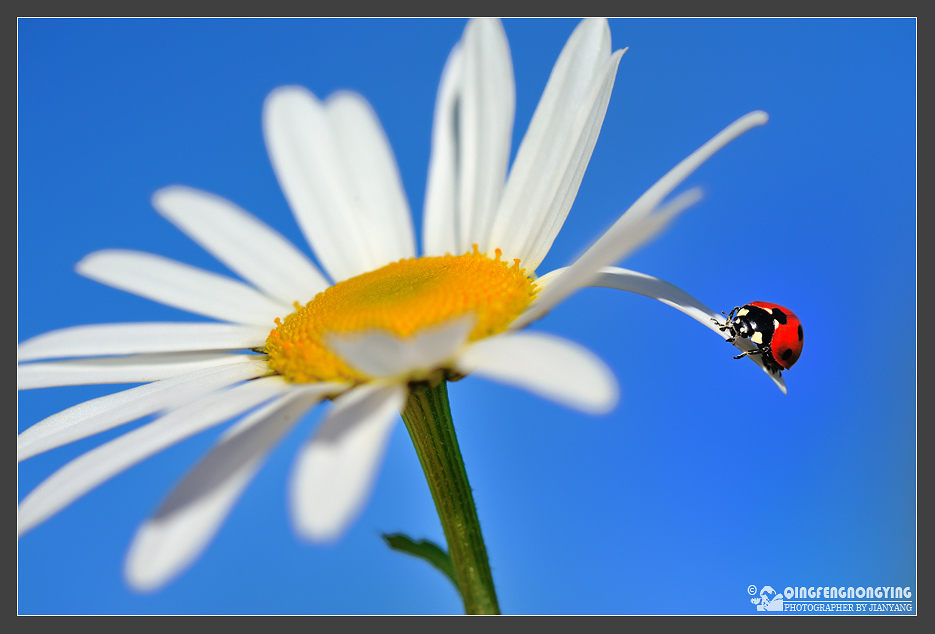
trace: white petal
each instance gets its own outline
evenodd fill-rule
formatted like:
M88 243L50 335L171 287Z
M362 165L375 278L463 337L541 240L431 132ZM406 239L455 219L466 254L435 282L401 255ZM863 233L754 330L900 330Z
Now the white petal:
M355 389L336 399L333 407L312 438L300 451L291 480L290 497L296 530L306 538L317 541L330 541L338 538L363 507L369 495L392 429L405 402L406 389L398 385L381 386L372 383Z
M18 512L18 532L23 534L101 484L136 464L191 436L239 415L276 396L289 390L290 386L280 377L269 377L237 385L229 389L207 394L143 426L95 448L64 465L38 486L21 502Z
M267 225L230 201L206 192L182 186L172 186L157 191L153 197L153 205L163 215L224 264L263 291L289 306L296 300L303 304L325 289L329 284L319 271L293 244Z
M605 234L546 288L542 290L524 314L512 324L512 328L519 328L540 317L578 288L588 285L600 268L614 263L654 237L679 213L701 198L700 190L696 188L684 192L657 210L657 205L676 187L715 152L745 132L768 121L768 116L763 111L755 111L737 120L681 162L636 201Z
M175 488L152 517L136 533L126 558L125 573L128 583L137 590L152 591L170 581L198 557L211 540L254 475L268 452L323 395L320 385L295 389L242 420L224 435L221 440Z
M495 212L498 206L506 177L515 107L515 89L509 48L502 25L496 20L471 20L465 29L460 45L461 53L455 99L446 104L454 111L446 117L453 126L446 131L450 137L446 146L453 146L456 153L454 178L455 254L470 252L473 244L485 247Z
M432 131L431 152L424 206L423 223L423 248L425 256L433 256L458 253L457 227L459 227L457 199L459 152L457 106L461 97L461 76L463 72L463 49L460 41L452 50L445 64L437 94Z
M151 383L87 401L46 418L25 430L17 438L17 460L21 461L41 453L157 412L170 409L217 389L269 373L264 357L244 355L239 363L199 370L179 376Z
M466 374L470 373L524 389L541 396L585 412L598 414L610 411L618 403L619 393L616 380L610 369L593 353L575 343L548 334L532 332L513 332L477 341L463 352L456 365L457 369Z
M725 331L720 330L718 326L725 323L724 316L714 311L689 294L672 284L651 276L618 267L603 267L589 285L628 291L656 299L684 313L716 333L725 340L729 338L729 334ZM774 373L767 368L759 356L746 356L761 367L773 380L782 392L786 394L787 388L780 372ZM742 351L748 352L756 348L748 339L738 338L732 344ZM562 268L545 276L538 281L548 284L548 277L559 274Z
M560 54L514 162L485 252L500 247L507 261L518 257L528 272L533 272L541 262L562 226L575 197L601 128L622 51L611 53L609 28L605 20L585 20L576 28Z
M339 93L323 104L313 95L301 87L288 86L276 89L268 96L264 110L264 132L270 157L281 186L303 232L324 268L336 282L415 254L412 224L396 164L381 125L367 102L357 94Z
M627 212L577 260L550 281L548 285L541 289L533 302L522 315L509 326L514 329L522 327L540 317L579 288L589 285L599 269L605 265L621 259L649 241L663 230L673 218L701 198L700 189L694 188L681 194L650 216L631 215Z
M645 192L631 207L630 213L641 216L650 214L664 198L668 195L691 174L719 150L749 130L767 123L769 118L767 113L762 111L753 111L739 118L681 162Z
M375 378L407 378L411 379L426 378L431 372L447 365L459 347L465 343L476 322L476 317L472 314L433 328L426 328L409 338L401 339L379 330L348 336L329 335L327 345L335 350L344 361L357 370Z
M264 346L271 327L232 324L210 323L139 322L132 323L99 324L70 327L38 335L18 345L17 361L30 361L40 359L184 351L252 349Z
M288 315L294 308L273 300L241 282L156 255L140 252L121 250L105 250L90 254L81 260L76 267L78 273L107 285L139 295L170 306L213 318L242 324L273 325L273 318Z
M330 122L341 151L348 191L352 198L351 216L366 234L369 264L362 272L373 270L400 259L415 257L415 241L411 215L397 164L389 142L375 112L367 101L359 94L345 91L332 94L326 102Z
M619 267L602 267L587 286L611 288L635 293L658 300L686 314L726 339L728 335L718 329L717 324L713 323L712 319L722 322L724 317L717 313L683 290L670 283L648 275ZM550 272L537 280L541 289L548 286L567 269L561 268Z
M22 390L57 386L117 383L144 383L166 379L200 369L242 362L242 356L223 352L193 352L189 353L169 353L84 359L64 361L32 363L17 366L17 389Z

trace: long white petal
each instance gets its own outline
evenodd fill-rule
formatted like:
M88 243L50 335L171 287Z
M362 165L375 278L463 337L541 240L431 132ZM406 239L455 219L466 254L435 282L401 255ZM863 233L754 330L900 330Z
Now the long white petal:
M172 186L156 191L152 203L156 209L220 261L264 292L289 306L298 301L303 304L325 289L329 284L314 265L290 242L272 228L230 201L206 192L183 186Z
M358 273L359 262L365 260L366 240L346 209L350 205L342 199L351 193L343 190L346 185L342 167L339 162L340 150L331 128L324 104L310 92L300 86L283 86L272 91L265 101L263 113L263 130L269 156L280 185L302 231L321 265L335 282Z
M137 590L152 591L167 583L195 560L210 542L270 450L324 394L319 385L293 389L266 406L245 418L225 434L220 441L174 489L151 518L137 530L125 561L125 575L129 584Z
M768 122L768 115L761 111L755 111L742 117L730 125L681 162L645 193L575 262L538 295L532 305L511 326L515 328L521 327L540 317L552 307L580 287L588 285L600 268L614 263L654 237L679 213L701 198L700 190L695 188L681 194L657 210L657 207L666 196L714 153L745 132Z
M589 286L610 288L632 292L658 300L682 312L716 333L725 340L729 338L729 333L718 328L725 323L724 317L681 289L670 283L657 278L633 271L617 267L603 267ZM775 373L769 370L758 355L754 355L747 357L763 369L773 380L782 392L786 393L787 389L781 373ZM748 339L738 338L732 344L743 352L748 352L756 348ZM558 269L539 279L540 283L546 286L564 269Z
M465 29L463 37L463 67L461 77L461 95L456 105L457 110L456 131L458 148L457 199L458 239L456 254L470 252L474 243L485 249L495 212L499 204L506 177L515 108L515 90L511 57L505 33L499 20L471 20Z
M46 418L25 430L17 438L17 460L21 461L41 453L157 412L171 409L202 395L232 384L261 376L269 372L263 357L244 357L239 363L199 370L179 376L151 383L87 401Z
M764 125L768 122L769 116L765 111L753 111L741 117L732 123L693 153L682 161L651 187L631 206L632 213L639 216L650 214L659 204L668 195L701 165L718 151L743 134L756 127Z
M534 332L512 332L478 341L464 351L456 363L456 368L464 374L470 373L524 389L541 396L588 413L605 413L615 406L619 398L617 383L612 371L593 353L577 344L555 336Z
M272 327L274 318L285 316L294 310L291 306L275 301L239 281L156 255L141 252L121 250L105 250L93 253L82 259L76 267L78 273L107 285L139 295L158 302L194 313L229 322L258 325L268 324Z
M694 188L681 194L650 216L642 216L625 214L581 256L539 292L533 302L521 316L511 324L511 328L520 328L540 317L579 288L589 285L597 271L605 265L621 259L649 241L657 235L681 212L702 198L700 189Z
M268 151L279 182L303 232L321 263L333 280L340 281L399 259L414 255L412 224L396 164L381 125L367 102L357 94L340 93L323 103L303 87L287 86L276 89L268 96L264 109L263 124Z
M383 386L372 383L351 391L335 400L334 406L309 442L300 450L290 484L290 498L296 530L306 538L317 541L330 541L338 538L363 507L369 495L392 429L405 402L406 389L398 385Z
M519 257L527 271L532 272L538 267L562 226L576 195L603 121L622 51L611 53L609 28L605 20L584 20L574 31L559 56L529 127L517 153L492 230L489 242L482 251L487 252L499 247L507 261Z
M426 328L409 338L401 339L379 330L375 330L354 336L344 337L331 334L326 345L333 348L344 361L356 369L374 378L404 378L415 379L426 378L433 371L445 365L465 342L476 322L475 315L471 314L435 328Z
M222 352L193 352L189 353L167 353L32 363L17 366L17 389L22 390L58 386L118 383L144 383L166 379L200 369L241 362L243 356Z
M463 47L460 41L452 50L445 64L437 93L432 130L431 150L423 214L423 251L426 256L438 256L448 254L457 254L460 241L457 236L459 224L458 216L458 169L459 151L457 107L461 96L463 65Z
M329 96L326 105L332 129L339 144L348 194L353 197L345 200L352 203L344 220L353 219L365 234L369 260L358 273L375 269L400 259L415 257L415 240L411 214L394 154L380 122L369 103L358 93L343 91Z
M131 323L97 324L71 327L44 333L19 344L17 351L17 360L21 362L42 359L133 354L212 350L235 350L263 347L271 327L216 323L140 322Z
M24 498L18 509L18 532L23 534L101 484L136 464L195 434L233 418L290 389L289 385L279 377L269 377L237 385L229 389L207 394L147 424L91 450L66 464L45 480Z

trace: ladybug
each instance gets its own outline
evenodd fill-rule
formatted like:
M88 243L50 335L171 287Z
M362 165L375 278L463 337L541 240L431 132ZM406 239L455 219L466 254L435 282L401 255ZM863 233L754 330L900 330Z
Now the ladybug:
M737 337L747 338L758 347L752 350L733 357L737 359L750 355L760 354L767 368L774 373L790 369L801 355L803 344L803 329L799 318L789 309L773 303L755 301L733 309L727 316L727 323L718 326L721 331L727 331L731 334L727 341L732 343Z

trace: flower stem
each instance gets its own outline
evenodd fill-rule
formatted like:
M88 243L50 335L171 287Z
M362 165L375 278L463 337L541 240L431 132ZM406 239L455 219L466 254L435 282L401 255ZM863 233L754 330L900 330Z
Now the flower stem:
M446 380L435 383L423 382L410 384L410 394L402 416L411 437L430 488L448 545L449 554L467 614L500 614L486 550L471 490L456 436L450 410Z

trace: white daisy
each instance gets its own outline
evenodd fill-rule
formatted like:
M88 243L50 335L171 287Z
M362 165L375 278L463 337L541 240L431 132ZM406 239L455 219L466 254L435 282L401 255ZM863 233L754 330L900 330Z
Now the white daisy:
M750 128L766 123L766 113L754 112L738 120L673 169L632 205L608 232L569 267L537 276L537 270L566 219L599 133L623 50L611 51L609 28L604 20L583 20L563 47L507 178L514 105L512 64L502 25L487 21L471 21L446 63L438 93L424 214L422 255L417 257L412 220L393 155L378 119L362 96L344 91L321 101L299 86L276 89L266 101L262 123L272 163L288 202L323 271L280 235L238 206L214 195L178 185L158 191L153 198L155 209L246 281L240 281L147 253L111 250L90 254L77 265L78 272L102 283L213 319L216 323L129 323L82 326L50 332L19 344L18 389L94 383L139 383L143 385L79 404L39 422L18 436L18 461L152 414L156 419L80 456L51 475L20 503L18 517L19 534L30 530L101 483L150 456L205 429L240 417L137 532L127 558L126 575L133 587L150 590L166 583L192 562L207 545L268 452L308 410L323 400L334 400L319 427L299 453L289 488L297 532L319 542L338 538L364 505L411 382L477 374L520 387L584 412L606 412L617 403L615 377L595 355L576 344L547 334L519 330L583 286L603 286L637 292L670 304L725 337L717 327L723 318L674 286L645 275L609 266L658 234L680 212L700 198L695 188L664 203L664 198L713 153ZM746 339L736 340L742 351L753 347Z

